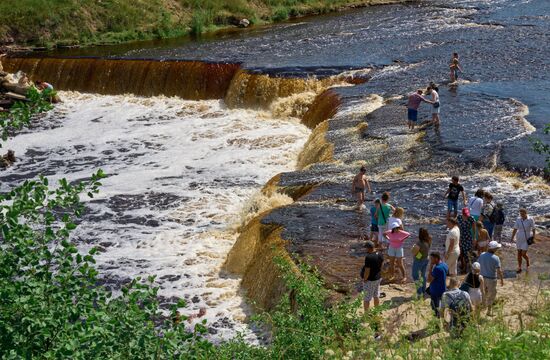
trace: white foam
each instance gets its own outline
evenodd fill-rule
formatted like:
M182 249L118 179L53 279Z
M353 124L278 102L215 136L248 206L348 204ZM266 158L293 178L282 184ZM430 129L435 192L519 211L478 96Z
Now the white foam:
M110 176L104 180L98 200L86 202L92 214L75 232L75 238L86 239L80 244L83 250L98 244L106 249L97 258L102 273L116 278L155 275L161 288L159 294L166 297L186 297L189 304L181 313L196 314L200 308L206 308L205 319L217 330L213 340L226 339L241 331L253 338L243 322L248 310L239 292L239 279L220 276L219 270L237 235L228 228L236 221L244 204L264 183L277 173L294 169L297 155L309 136L309 130L294 119L274 119L265 113L247 110L227 110L222 101L203 101L197 102L165 97L141 98L133 96L102 96L65 92L60 95L66 101L42 121L44 128L16 136L7 142L6 147L14 150L21 159L9 172L33 176L35 171L52 171L51 180L65 178L72 180L85 178L101 167ZM26 154L29 149L46 153L33 164L30 153ZM2 184L3 190L16 184Z

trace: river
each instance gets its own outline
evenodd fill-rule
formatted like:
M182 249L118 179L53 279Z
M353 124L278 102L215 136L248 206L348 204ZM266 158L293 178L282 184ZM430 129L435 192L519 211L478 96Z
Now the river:
M55 178L83 179L100 166L109 174L99 198L86 203L89 210L75 236L81 247L100 246L99 265L107 284L117 287L135 275L156 275L166 305L183 296L190 304L184 312L191 315L204 307L213 339L225 339L241 331L253 342L255 337L243 322L250 311L239 288L239 278L219 271L238 234L236 230L247 214L292 202L288 197L266 199L254 195L275 173L286 172L279 184L327 183L293 205L271 213L264 222L284 224L286 239L292 239L291 251L313 255L323 274L333 283L346 284L356 273L351 267L343 269L337 263L361 258L362 252L354 241L370 221L341 206L349 177L361 160L369 162L376 193L389 190L407 210L414 228L430 223L445 210L440 207L423 207L423 202L437 202L436 187L445 187L446 175L459 171L470 190L482 185L501 197L510 210L529 203L533 214L542 218L550 212L548 193L543 184L518 185L503 172L510 169L524 175L541 174L544 158L533 153L529 139L533 135L549 143L542 131L550 113L549 69L550 3L544 0L436 0L374 7L297 20L273 26L234 31L198 39L179 39L84 49L60 50L42 55L64 59L62 65L48 65L64 88L95 93L62 92L65 102L29 130L5 144L20 154L21 162L0 176L2 191L40 173ZM335 165L315 165L305 172L292 172L311 131L299 123L300 111L281 111L300 107L300 98L309 103L328 86L344 84L334 81L321 85L288 85L264 78L241 74L267 74L276 79L298 78L305 82L353 70L370 78L366 83L332 89L342 98L339 113L329 126L326 138L335 144ZM133 66L131 74L155 73L147 78L128 77L125 84L96 84L124 67L102 65L94 71L103 73L92 85L65 78L62 70L73 69L71 77L86 73L75 70L80 57L108 59L159 60L166 67L179 60L239 65L239 69L217 71L232 82L216 88L225 98L208 90L180 92L173 75L154 64L155 72ZM420 141L402 129L404 95L432 81L439 83L442 108L440 132L427 127L420 147L402 145ZM459 52L464 71L457 86L447 87L448 63L452 52ZM373 93L389 102L369 115L363 107ZM369 128L358 137L347 130L365 120ZM341 250L319 250L330 241L340 241ZM380 138L395 148L391 154L378 149ZM210 67L196 76L204 82L213 79ZM428 119L430 109L421 107L420 120ZM190 65L176 74L198 71ZM399 167L407 176L393 178ZM275 111L272 104L285 99ZM177 95L194 101L162 95ZM47 66L33 61L34 67Z

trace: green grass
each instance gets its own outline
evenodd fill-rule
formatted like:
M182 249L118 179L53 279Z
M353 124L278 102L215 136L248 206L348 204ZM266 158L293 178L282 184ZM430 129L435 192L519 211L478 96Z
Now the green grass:
M0 44L14 40L17 44L48 46L59 45L116 43L157 38L168 38L190 34L199 35L204 32L233 24L242 18L248 18L253 25L286 20L291 17L329 12L351 4L368 3L373 0L140 0L2 0L0 4Z

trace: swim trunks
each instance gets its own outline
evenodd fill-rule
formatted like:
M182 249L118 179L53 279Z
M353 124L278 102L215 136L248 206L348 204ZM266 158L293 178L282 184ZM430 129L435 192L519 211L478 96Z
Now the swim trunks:
M414 109L408 108L408 120L410 121L417 122L417 119L418 111Z

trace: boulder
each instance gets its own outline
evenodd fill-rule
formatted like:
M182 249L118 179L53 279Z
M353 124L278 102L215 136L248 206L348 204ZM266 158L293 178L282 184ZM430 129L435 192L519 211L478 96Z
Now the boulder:
M250 21L248 19L244 18L240 20L238 24L239 27L244 28L248 27L250 25Z

